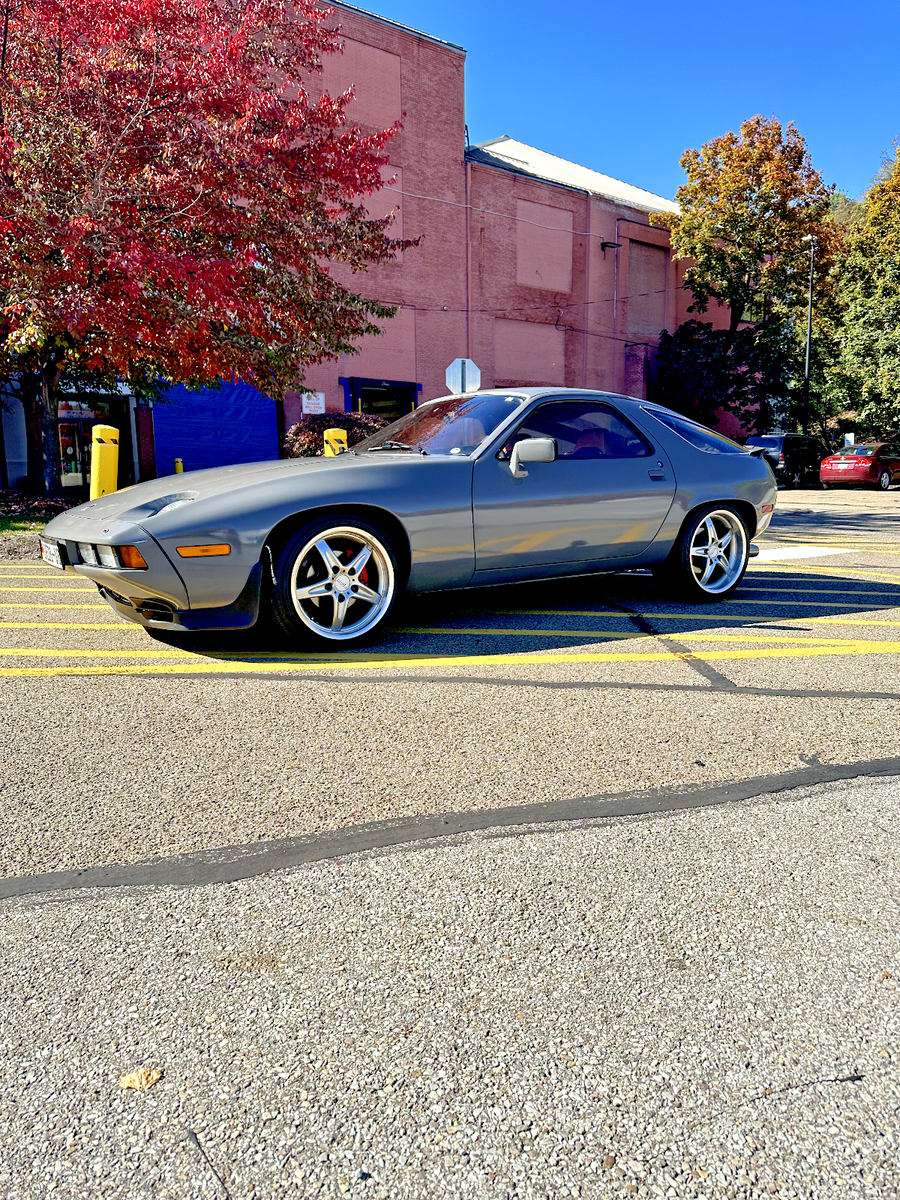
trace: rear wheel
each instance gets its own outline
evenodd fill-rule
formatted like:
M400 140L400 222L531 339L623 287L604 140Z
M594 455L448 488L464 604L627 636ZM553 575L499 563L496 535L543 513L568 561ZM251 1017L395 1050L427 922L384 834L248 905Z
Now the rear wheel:
M294 642L338 650L365 641L385 626L398 594L398 563L388 538L376 527L356 517L332 517L316 520L294 534L272 560L274 580L268 602L274 624Z
M745 521L735 509L722 505L703 509L688 521L666 561L653 571L658 586L690 602L713 602L725 599L735 591L746 569L749 555L749 539Z
M892 481L890 472L886 469L881 471L878 477L877 484L878 489L885 491L889 489Z

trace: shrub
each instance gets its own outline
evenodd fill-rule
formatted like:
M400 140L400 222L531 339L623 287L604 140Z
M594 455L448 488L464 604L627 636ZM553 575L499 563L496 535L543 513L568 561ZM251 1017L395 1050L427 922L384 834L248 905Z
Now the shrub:
M48 521L58 514L84 502L82 497L58 496L35 496L16 489L0 490L0 513L12 516L22 516L36 521L43 520Z
M286 432L284 451L286 457L310 457L321 456L324 452L324 430L331 428L341 428L347 431L349 447L355 445L389 424L389 419L371 414L338 412L306 415Z

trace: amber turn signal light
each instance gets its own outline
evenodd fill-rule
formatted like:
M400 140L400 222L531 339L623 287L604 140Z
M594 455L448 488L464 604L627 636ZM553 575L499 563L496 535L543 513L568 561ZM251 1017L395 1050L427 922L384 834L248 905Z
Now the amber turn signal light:
M124 545L117 548L124 567L132 569L147 569L147 563L136 546L128 545Z
M212 545L180 546L176 548L179 555L186 558L197 557L203 557L224 556L230 554L231 548L229 544L215 544Z

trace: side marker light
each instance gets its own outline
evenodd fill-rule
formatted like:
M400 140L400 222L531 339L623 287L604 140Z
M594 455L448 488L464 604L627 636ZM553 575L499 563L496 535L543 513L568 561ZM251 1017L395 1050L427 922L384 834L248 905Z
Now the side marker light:
M176 548L179 556L186 558L224 556L231 554L231 546L228 544L215 544L212 545L180 546Z
M132 569L147 569L147 564L145 560L137 547L128 545L118 547L121 560L124 567Z

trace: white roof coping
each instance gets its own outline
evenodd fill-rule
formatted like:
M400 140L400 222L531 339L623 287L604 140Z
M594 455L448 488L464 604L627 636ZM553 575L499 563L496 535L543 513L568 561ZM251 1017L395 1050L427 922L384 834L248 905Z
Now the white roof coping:
M357 6L344 0L328 0L328 7L335 7L347 9L369 18L440 46L466 54L465 48L439 38Z
M621 201L645 211L678 212L680 208L674 201L553 155L505 135L472 147L507 164L513 169L613 200Z

